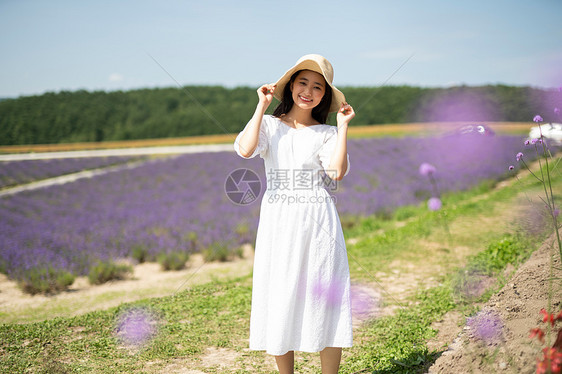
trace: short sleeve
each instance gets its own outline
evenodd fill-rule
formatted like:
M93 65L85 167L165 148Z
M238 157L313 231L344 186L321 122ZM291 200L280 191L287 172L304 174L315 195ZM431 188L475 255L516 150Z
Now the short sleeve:
M329 167L332 154L334 153L337 143L337 129L335 126L331 126L327 134L323 145L319 151L319 158L321 165L325 171ZM349 154L347 154L347 169L344 175L345 177L349 173L350 169L350 165Z
M240 157L247 158L252 158L259 154L261 158L264 158L269 146L269 140L267 124L266 120L267 116L263 116L262 123L261 121L258 143L255 150L249 157L245 157L241 154L239 141L242 135L247 128L250 123L250 121L246 124L245 128L239 133L235 140L234 144L234 148L236 152Z

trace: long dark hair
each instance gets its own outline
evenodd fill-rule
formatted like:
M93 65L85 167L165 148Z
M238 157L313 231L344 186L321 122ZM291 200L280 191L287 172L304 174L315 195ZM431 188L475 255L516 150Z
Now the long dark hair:
M332 100L332 89L325 80L325 93L320 103L312 109L312 117L321 124L325 124L327 120ZM292 75L288 83L285 85L281 101L274 111L272 116L278 117L289 112L294 104L292 97L291 86L300 72L304 70L299 70Z

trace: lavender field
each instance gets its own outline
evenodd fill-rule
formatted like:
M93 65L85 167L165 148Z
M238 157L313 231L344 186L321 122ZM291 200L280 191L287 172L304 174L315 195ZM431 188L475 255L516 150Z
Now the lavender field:
M142 159L138 157L122 156L124 157L106 157L84 158L75 158L36 160L14 161L0 163L0 189L20 184L27 183L43 179L72 173L84 170L93 169L119 164Z
M209 248L225 248L232 251L244 243L254 241L259 215L260 198L248 205L238 205L231 202L225 192L225 182L228 175L237 168L247 168L257 172L262 182L262 194L266 184L263 160L258 157L249 160L243 159L232 152L189 154L174 158L155 160L133 169L103 175L66 184L18 194L0 199L0 270L13 279L22 280L39 268L64 269L76 275L85 275L94 263L129 257L133 251L146 251L148 258L155 258L158 254L180 252L194 253ZM507 166L515 163L515 155L523 146L523 138L509 136L470 137L350 139L348 147L351 164L350 172L334 193L337 198L337 209L341 215L367 215L425 201L430 195L428 180L418 174L420 163L427 162L437 167L436 180L442 192L467 189L487 179L499 180L507 175Z

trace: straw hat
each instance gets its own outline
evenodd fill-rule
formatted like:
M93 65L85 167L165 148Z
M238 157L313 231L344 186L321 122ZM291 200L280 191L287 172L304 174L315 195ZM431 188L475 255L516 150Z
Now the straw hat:
M337 112L345 101L345 97L343 93L336 88L332 83L334 74L332 65L327 59L320 55L316 54L309 54L300 58L293 67L286 72L275 84L277 86L274 93L275 98L281 101L285 87L294 73L300 70L310 70L321 74L332 89L332 100L329 112Z

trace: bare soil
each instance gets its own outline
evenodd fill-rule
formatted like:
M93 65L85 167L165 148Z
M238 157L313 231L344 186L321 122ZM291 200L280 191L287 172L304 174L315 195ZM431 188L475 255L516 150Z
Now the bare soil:
M83 314L91 311L107 309L121 304L146 298L168 296L197 284L207 283L216 279L224 279L247 275L252 269L254 252L251 245L245 245L242 258L238 258L227 262L205 262L201 254L191 255L185 269L177 271L163 271L158 263L146 263L135 265L133 273L129 279L109 282L101 285L91 285L86 277L78 277L68 291L53 296L41 295L30 295L23 292L14 281L9 280L4 274L0 274L0 323L17 323L32 322L57 317L65 317Z
M464 320L458 312L448 313L444 319L435 325L439 332L437 339L430 343L436 348L445 343L449 348L440 356L428 372L437 373L535 373L536 362L543 347L536 339L529 339L529 330L539 327L546 329L539 312L543 308L547 308L550 294L553 311L559 311L562 307L562 275L560 257L555 239L551 237L519 268L505 286L484 305L481 312L499 317L498 321L493 324L494 334L487 339L480 338L477 329L471 324L458 325Z

